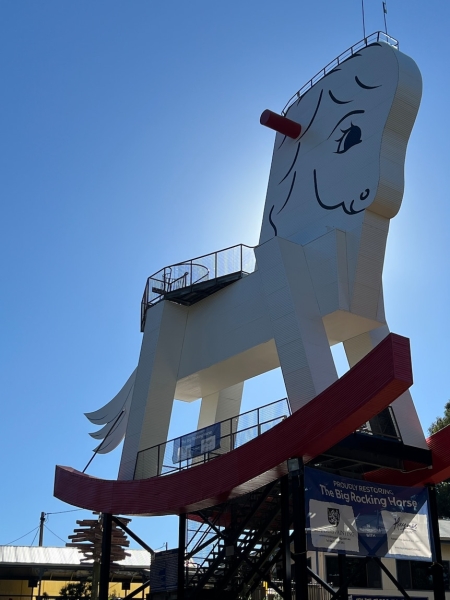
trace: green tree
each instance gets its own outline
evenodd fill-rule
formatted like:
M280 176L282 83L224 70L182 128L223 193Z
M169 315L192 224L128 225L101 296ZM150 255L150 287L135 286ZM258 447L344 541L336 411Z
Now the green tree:
M444 519L450 519L450 480L448 480L436 485L436 494L438 514L439 518ZM441 417L437 417L435 421L431 425L428 430L431 436L448 425L450 425L450 401L446 403L444 410L444 415Z
M444 413L443 417L437 417L435 421L431 425L428 430L431 435L442 429L450 424L450 401L446 403L444 409Z
M60 591L60 597L64 598L68 600L91 600L91 583L86 581L81 581L76 583L70 583L63 587Z

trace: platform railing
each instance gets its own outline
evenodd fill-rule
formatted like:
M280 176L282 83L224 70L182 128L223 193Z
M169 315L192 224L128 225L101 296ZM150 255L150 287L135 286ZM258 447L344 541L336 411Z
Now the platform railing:
M358 42L346 50L334 59L323 68L290 98L281 112L282 115L285 116L290 107L297 101L310 89L319 81L340 64L368 45L381 41L385 42L397 49L399 48L399 42L394 38L383 32L379 31L371 34Z
M395 441L402 441L401 435L392 406L389 406L378 415L377 415L357 429L357 432L372 436Z
M269 430L291 414L287 397L279 400L183 436L143 450L138 453L136 464L134 479L140 479L154 477L173 473L202 464L239 447Z
M243 244L239 244L216 252L198 257L166 267L151 275L147 280L141 303L141 332L144 328L146 313L149 308L163 299L172 292L215 280L228 275L239 272L245 274L255 271L255 261L254 248Z

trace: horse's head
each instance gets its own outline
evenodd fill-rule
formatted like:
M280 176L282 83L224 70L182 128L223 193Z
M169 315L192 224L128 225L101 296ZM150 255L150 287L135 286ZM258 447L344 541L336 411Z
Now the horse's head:
M286 117L302 125L301 134L295 140L278 133L276 137L262 226L260 244L277 235L303 244L333 228L351 230L361 223L366 208L390 219L399 211L404 189L403 172L407 144L420 103L421 91L421 75L414 61L387 44L380 42L368 46L338 65L289 108Z

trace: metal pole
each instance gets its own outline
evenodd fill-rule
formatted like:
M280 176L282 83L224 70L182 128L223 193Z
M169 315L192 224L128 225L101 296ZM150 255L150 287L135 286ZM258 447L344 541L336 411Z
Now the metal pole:
M364 4L364 0L361 0L362 4L362 16L363 30L363 34L364 40L366 37L365 20L365 13Z
M342 600L347 600L348 596L348 585L346 569L346 558L345 554L338 554L339 583L339 595Z
M445 588L440 539L438 514L436 492L435 486L431 484L427 486L429 499L429 514L432 536L432 553L434 561L431 568L433 578L434 596L434 600L445 600Z
M181 514L179 517L179 536L178 559L178 571L177 594L177 600L184 600L185 596L185 560L186 538L186 514Z
M43 512L41 512L39 530L39 546L42 547L43 545L44 528L45 520L45 513Z
M100 564L98 560L94 560L93 567L92 583L91 594L91 600L98 600L99 587L100 569Z
M385 1L382 2L383 8L383 13L384 19L385 31L386 35L388 34L387 29L387 22L386 18L387 10L387 5Z
M283 571L283 598L286 600L291 600L292 594L291 567L290 538L289 530L291 525L289 512L289 483L288 476L281 477L281 538L282 559Z
M99 600L108 600L109 594L109 581L110 571L111 549L112 523L112 515L108 513L103 513L102 550L100 568L99 595Z
M298 462L299 470L294 471L290 474L292 494L293 510L294 542L294 551L295 563L294 568L295 578L296 600L308 600L308 573L307 550L306 537L305 533L306 527L305 502L304 493L304 468L302 459L299 457Z

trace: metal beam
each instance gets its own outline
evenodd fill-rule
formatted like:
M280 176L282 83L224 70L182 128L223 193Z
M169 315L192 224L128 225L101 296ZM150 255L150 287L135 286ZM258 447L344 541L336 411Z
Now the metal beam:
M346 554L338 554L339 583L339 593L343 600L346 600L348 597L348 582L346 564Z
M296 462L294 466L299 468L290 471L289 476L291 485L293 512L294 542L294 550L293 557L295 561L294 567L296 598L298 600L308 600L308 568L307 557L306 530L305 502L304 491L304 469L302 457Z
M288 476L281 477L281 534L282 538L281 542L282 554L283 576L283 598L286 600L291 600L292 594L291 565L290 538L289 532L291 524L289 500L289 483Z
M376 557L371 557L380 567L382 571L386 574L391 581L397 588L404 597L407 600L411 600L411 598L405 590L397 580L387 568L381 560L380 558Z
M99 600L108 600L109 596L109 582L110 572L111 550L112 519L112 515L107 513L103 513L102 524L103 524L102 537L102 551L100 567L99 596Z
M126 595L123 600L130 600L136 596L140 593L145 589L150 586L150 579L148 579L140 586L133 591Z
M112 515L112 521L122 528L126 533L146 550L149 552L153 560L155 555L155 551L149 546L138 536L132 531L124 524L120 520L120 519Z
M434 593L434 600L445 600L445 587L440 540L439 526L437 505L436 490L435 485L428 485L429 507L429 513L432 535L432 552L434 561L432 565L432 570Z
M186 514L181 514L179 517L179 532L178 555L178 563L177 594L177 600L184 600L185 596L185 575L186 571L185 566L186 533Z

